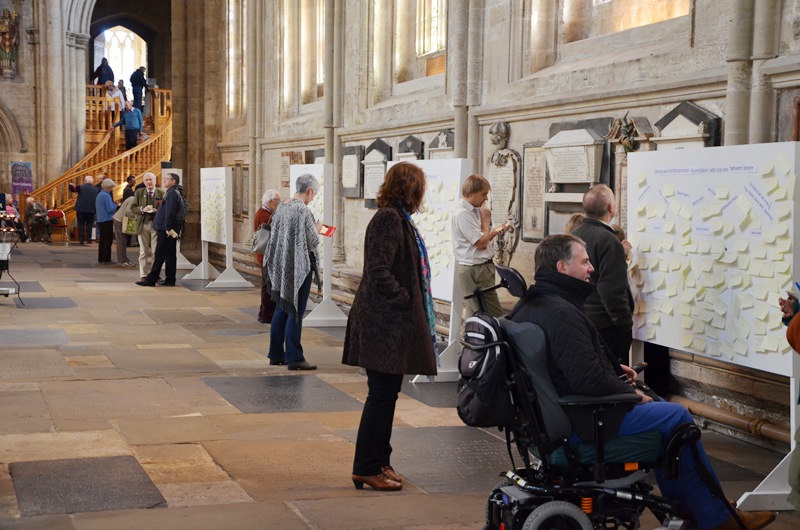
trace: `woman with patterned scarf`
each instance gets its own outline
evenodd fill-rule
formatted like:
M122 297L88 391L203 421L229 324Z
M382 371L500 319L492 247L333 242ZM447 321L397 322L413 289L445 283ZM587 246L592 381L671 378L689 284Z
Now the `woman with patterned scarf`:
M357 437L352 479L356 488L362 490L364 483L377 490L398 490L402 488L402 478L390 465L392 426L396 403L404 374L436 375L435 319L430 282L430 269L425 243L410 216L420 208L424 196L426 181L423 171L411 163L399 163L389 170L377 196L378 210L366 229L362 278L349 316L344 346L343 363L364 368L367 374L368 394L363 410Z

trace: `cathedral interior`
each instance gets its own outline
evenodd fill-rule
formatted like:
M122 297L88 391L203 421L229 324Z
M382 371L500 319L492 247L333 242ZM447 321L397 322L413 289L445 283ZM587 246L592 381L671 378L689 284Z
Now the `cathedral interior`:
M367 390L361 373L340 364L343 328L306 329L307 349L321 360L319 374L280 378L265 360L267 336L254 317L259 289L206 291L197 279L186 279L180 294L145 294L127 286L126 270L94 269L92 250L71 245L75 198L68 188L100 174L115 181L118 200L128 177L179 170L190 207L179 252L192 263L233 269L257 287L261 273L251 248L254 218L266 190L292 195L293 166L325 168L325 205L314 211L336 229L327 248L326 292L313 288L313 296L348 310L362 277L365 229L375 212L375 193L388 166L398 161L423 162L485 175L493 182L494 225L509 221L515 229L497 255L531 281L538 242L563 230L571 214L582 211L581 195L596 183L611 186L619 203L617 222L641 252L670 254L642 273L680 271L679 245L699 242L697 217L716 234L727 235L726 200L748 214L735 229L751 224L748 266L721 265L680 276L680 288L640 281L650 312L640 308L636 355L650 363L647 382L660 394L687 406L703 428L724 484L740 495L756 488L796 445L800 359L786 344L775 297L793 284L800 261L790 242L798 224L793 192L795 159L746 159L768 188L764 206L755 195L739 200L711 175L719 210L680 210L681 183L631 172L651 155L701 162L684 153L775 144L793 154L800 133L800 0L203 0L0 0L0 192L23 209L27 197L65 214L67 229L54 232L52 244L20 243L9 258L26 295L0 298L0 343L6 344L0 358L0 528L474 528L482 524L486 496L506 462L504 434L465 427L454 412L455 383L404 384L396 436L413 485L397 497L358 495L346 484L359 410ZM729 318L710 297L705 326L684 325L684 341L655 334L664 321L703 320L680 289L726 290L712 280L716 272L730 288L718 298L733 308L732 291L763 287L763 315L751 323L753 340L718 344L712 317ZM143 134L131 150L116 123L122 112L96 76L104 58L133 101L132 73L144 66L147 88L142 93ZM421 226L441 250L431 257L444 268L451 256L446 213L458 197L432 178ZM203 175L208 168L224 168L229 193L218 220L204 210ZM450 293L434 301L439 339L455 341ZM684 218L687 230L660 238L646 234L661 217L678 231ZM208 222L226 226L225 242L205 238ZM665 204L647 203L646 192L658 183ZM787 511L774 527L795 528L799 520ZM61 495L71 488L86 488L90 495ZM456 455L475 450L479 464ZM515 298L501 292L504 307L513 308ZM714 258L725 264L726 246ZM772 265L752 269L762 257ZM130 490L115 488L124 476ZM259 400L264 388L276 395Z

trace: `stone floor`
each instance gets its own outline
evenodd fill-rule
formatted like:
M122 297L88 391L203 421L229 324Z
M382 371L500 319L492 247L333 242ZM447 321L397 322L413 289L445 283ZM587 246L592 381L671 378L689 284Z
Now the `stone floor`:
M351 529L482 528L486 494L508 465L505 444L497 431L463 427L454 410L454 383L406 385L396 411L393 464L407 479L401 493L355 491L350 478L355 436L367 383L358 370L340 364L342 329L304 329L303 341L308 359L320 366L316 373L296 373L267 365L268 326L257 323L258 290L206 291L200 281L179 281L178 287L136 287L138 269L96 264L96 248L26 243L12 252L9 270L21 287L21 296L0 299L0 528L97 529L213 529L222 528ZM734 497L754 487L783 456L708 432L704 439L729 496ZM799 515L783 512L771 529L800 528ZM2 275L0 288L14 285L7 274Z

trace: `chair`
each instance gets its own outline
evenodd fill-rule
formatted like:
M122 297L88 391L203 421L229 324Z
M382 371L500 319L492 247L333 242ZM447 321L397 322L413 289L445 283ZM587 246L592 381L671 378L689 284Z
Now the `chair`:
M65 212L61 210L48 210L47 215L53 229L58 229L63 230L63 235L66 247L69 243L69 233Z

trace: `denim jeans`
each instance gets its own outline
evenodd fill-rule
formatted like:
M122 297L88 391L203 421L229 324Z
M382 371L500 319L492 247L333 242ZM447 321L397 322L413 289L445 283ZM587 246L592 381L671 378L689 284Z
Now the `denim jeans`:
M655 472L662 495L671 499L680 501L682 507L691 511L699 527L704 530L716 527L724 523L731 517L725 506L725 501L714 498L696 470L696 465L691 453L690 448L687 444L680 451L680 475L677 479L667 480L660 469ZM626 436L655 430L659 431L664 444L677 426L694 422L690 414L682 405L666 402L652 402L635 406L625 417L616 436ZM715 479L715 475L702 443L698 441L699 458Z
M279 307L276 308L271 322L270 333L270 345L268 357L272 359L284 359L287 364L301 363L305 360L301 343L302 322L310 292L312 275L310 271L298 291L297 314L291 314L284 311Z

